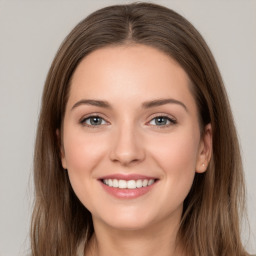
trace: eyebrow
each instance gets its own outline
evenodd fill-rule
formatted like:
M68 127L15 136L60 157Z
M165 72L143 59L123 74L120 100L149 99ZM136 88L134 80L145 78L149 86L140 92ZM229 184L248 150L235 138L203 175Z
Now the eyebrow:
M144 108L149 108L163 105L168 104L177 104L181 106L188 112L188 110L185 104L180 101L170 98L166 99L159 99L151 101L145 102L142 104L143 109Z
M150 108L160 106L167 104L177 104L181 106L188 112L188 110L185 104L180 101L170 98L166 99L158 99L151 101L144 102L142 105L142 108ZM77 107L81 105L90 105L105 108L111 109L111 105L106 101L100 100L87 99L83 99L75 103L71 109L72 110Z
M110 104L106 101L99 100L83 99L79 101L74 104L71 110L72 110L77 107L81 105L89 105L105 108L109 108L109 109L111 108Z

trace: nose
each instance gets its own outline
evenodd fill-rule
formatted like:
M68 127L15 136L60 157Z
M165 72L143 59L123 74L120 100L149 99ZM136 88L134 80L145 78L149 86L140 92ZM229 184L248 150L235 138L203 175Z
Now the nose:
M142 138L138 131L134 128L130 126L123 124L121 128L120 128L116 130L114 135L114 139L112 143L110 154L110 160L114 162L118 163L124 166L127 166L135 164L141 162L145 159L145 151Z

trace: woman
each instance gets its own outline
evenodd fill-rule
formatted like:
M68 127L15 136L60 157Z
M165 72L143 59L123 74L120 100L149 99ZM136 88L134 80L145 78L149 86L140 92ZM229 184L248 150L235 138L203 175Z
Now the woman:
M235 128L229 104L220 74L210 50L196 29L185 19L171 10L154 4L141 3L108 7L95 12L77 25L62 44L52 64L45 85L35 147L34 170L36 197L31 230L32 255L126 255L247 255L241 243L239 227L239 214L244 206L244 187L241 160Z

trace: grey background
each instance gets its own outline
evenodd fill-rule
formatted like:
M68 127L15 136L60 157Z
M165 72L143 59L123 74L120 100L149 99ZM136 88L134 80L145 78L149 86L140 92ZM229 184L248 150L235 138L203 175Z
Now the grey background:
M33 160L33 148L41 95L45 78L51 62L60 44L64 38L77 23L87 15L98 8L112 4L132 2L117 0L109 1L105 0L99 1L80 0L72 1L14 0L0 1L0 256L24 255L29 246L29 223L31 214L33 198L32 170ZM154 1L177 11L191 21L202 34L212 50L221 71L230 99L237 127L241 145L247 186L248 215L251 232L249 237L249 230L248 225L243 225L243 239L249 252L256 253L256 190L255 186L256 174L255 166L256 152L256 34L256 0L251 0L187 1L183 0L169 1Z

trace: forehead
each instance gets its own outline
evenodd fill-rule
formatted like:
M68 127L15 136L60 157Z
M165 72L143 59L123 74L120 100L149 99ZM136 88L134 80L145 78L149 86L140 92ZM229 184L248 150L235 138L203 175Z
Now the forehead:
M159 50L149 46L133 44L135 45L126 45L107 47L99 49L91 53L82 60L76 69L71 80L70 100L75 101L82 97L87 97L91 98L104 97L115 100L120 99L120 101L127 99L132 101L141 100L151 100L152 97L159 98L173 97L178 99L183 98L191 101L193 98L190 91L191 85L189 78L184 70L176 61L166 54Z

